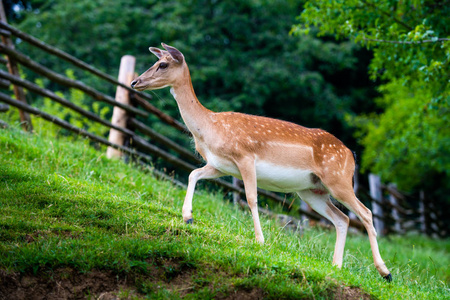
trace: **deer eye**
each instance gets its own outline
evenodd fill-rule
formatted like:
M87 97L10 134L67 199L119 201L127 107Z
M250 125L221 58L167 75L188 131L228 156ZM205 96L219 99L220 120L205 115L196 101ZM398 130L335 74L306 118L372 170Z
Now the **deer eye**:
M164 69L168 67L169 64L165 62L161 62L159 66L160 69Z

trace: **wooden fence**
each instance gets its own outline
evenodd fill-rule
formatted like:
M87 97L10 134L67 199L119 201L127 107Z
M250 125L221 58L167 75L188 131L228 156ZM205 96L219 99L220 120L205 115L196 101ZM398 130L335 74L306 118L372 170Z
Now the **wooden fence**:
M191 171L203 163L191 150L186 149L138 120L137 116L142 117L155 116L163 123L174 128L184 135L190 134L184 125L158 109L150 103L152 97L148 94L135 91L129 85L135 75L134 69L135 61L134 57L127 55L122 58L118 80L104 73L82 61L23 32L7 24L1 3L0 12L0 33L2 40L0 51L7 59L1 59L0 64L6 64L8 71L0 69L0 88L6 89L13 84L15 99L0 91L0 112L8 110L10 105L19 109L23 130L33 131L30 114L36 115L61 127L108 147L107 157L120 157L125 154L145 163L152 163L156 157L163 160L177 170ZM372 201L377 229L382 235L393 232L402 233L415 227L429 234L441 234L442 229L433 219L433 214L428 213L431 207L425 205L426 201L421 202L424 206L419 210L402 208L406 198L393 187L374 184L373 192L368 201ZM109 84L116 86L116 98L109 96L84 83L59 74L35 61L30 57L15 49L11 37L19 38L25 42L65 61L82 70L87 71ZM114 107L112 121L105 120L47 89L41 87L20 77L18 71L18 64L35 73L63 86L80 90L95 101L101 101ZM30 105L26 101L24 89L32 93L52 100L91 120L110 128L109 140L96 135ZM235 202L242 204L241 196L245 196L244 190L238 181L229 182L221 179L210 180L225 190L233 192ZM281 204L290 210L293 204L281 195L258 189L259 196ZM298 211L299 215L314 220L321 220L320 216L303 205ZM298 225L301 219L277 215L283 221ZM351 215L351 227L362 229L362 223ZM181 183L153 168L155 175L171 180L177 184ZM419 215L418 220L403 221L405 216L414 216ZM262 213L274 215L270 210L261 208ZM172 154L156 145L161 145L177 154ZM137 103L139 107L134 107L131 103ZM387 198L383 195L387 192Z
M374 225L377 231L384 235L392 233L401 234L413 231L420 232L435 237L446 237L449 235L448 226L444 221L444 212L440 211L432 198L427 198L423 190L414 195L407 195L398 191L395 184L382 184L379 176L373 174L369 174L369 191L362 187L357 193L359 197L369 199L372 205L372 210L374 217Z

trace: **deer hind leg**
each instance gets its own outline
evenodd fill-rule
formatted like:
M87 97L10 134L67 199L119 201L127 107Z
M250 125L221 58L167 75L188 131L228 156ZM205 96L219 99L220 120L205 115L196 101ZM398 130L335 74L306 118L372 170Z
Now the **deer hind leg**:
M223 173L222 173L210 165L205 165L203 168L196 169L191 172L189 176L189 180L186 194L183 206L182 211L183 220L188 224L193 223L192 210L192 201L195 189L196 183L201 179L210 179L217 178L223 176Z
M304 190L297 193L301 199L310 205L312 209L313 209L321 215L326 218L335 226L336 230L336 241L334 254L333 259L333 264L340 268L342 267L344 250L347 232L349 224L349 218L334 205L331 201L328 194L317 194L310 190Z
M337 181L327 185L326 178L322 180L324 184L329 190L332 196L340 202L356 215L360 219L367 231L373 256L374 264L380 275L388 281L392 281L392 277L383 260L381 257L376 237L377 234L373 225L372 212L358 200L353 190L351 183L351 177L347 180L337 180Z

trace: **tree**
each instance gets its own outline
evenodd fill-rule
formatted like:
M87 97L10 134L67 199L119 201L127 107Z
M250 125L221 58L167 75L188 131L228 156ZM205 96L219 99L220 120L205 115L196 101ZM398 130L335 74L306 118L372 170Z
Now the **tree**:
M351 40L372 50L374 55L370 65L370 77L382 81L379 89L381 96L377 101L382 113L349 118L360 130L361 143L365 148L362 159L363 167L367 170L381 174L386 181L395 181L401 189L410 190L420 187L443 199L449 199L450 185L450 21L450 2L419 0L393 1L360 0L340 1L334 0L328 1L311 0L307 2L293 31L297 34L306 34L310 29L318 30L318 35L328 35Z

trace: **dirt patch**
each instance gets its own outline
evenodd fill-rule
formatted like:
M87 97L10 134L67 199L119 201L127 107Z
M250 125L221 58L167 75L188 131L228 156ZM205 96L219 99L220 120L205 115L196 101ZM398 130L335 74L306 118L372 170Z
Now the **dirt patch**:
M44 299L54 300L59 299L97 299L101 300L130 299L144 299L146 293L153 294L161 288L183 297L187 296L194 290L200 286L193 280L196 270L180 262L169 260L164 260L150 267L146 274L137 274L125 276L118 275L110 271L104 271L94 270L88 273L83 273L67 268L44 272L35 275L14 273L9 273L0 269L0 299L11 300L27 299L31 300ZM264 299L264 290L257 288L247 290L236 289L223 294L219 294L214 298L222 300L237 300ZM142 290L143 282L149 290Z
M223 300L242 300L265 299L267 294L263 289L255 287L244 288L240 287L217 285L208 281L202 282L196 268L179 260L177 259L161 259L149 261L145 269L127 274L118 274L112 271L100 270L93 270L85 274L70 268L64 268L31 274L10 273L0 269L0 299L11 300L25 299L29 300L46 299L52 300L61 299L97 299L102 300L125 299L144 299L146 295L154 295L164 290L172 294L178 295L182 298L205 287L212 291L222 290L213 298ZM358 287L336 286L329 290L328 297L335 300L374 299ZM222 275L226 277L227 273Z
M341 286L340 288L336 288L333 292L332 298L336 300L369 300L373 299L373 297L365 292L361 289L356 287Z
M0 269L0 299L50 299L99 299L104 300L145 298L140 292L143 283L154 288L146 292L154 292L160 289L165 289L183 296L187 295L194 286L192 276L195 272L195 268L178 260L166 259L159 259L148 264L144 272L140 271L125 275L120 275L111 271L99 270L93 270L87 273L82 273L70 268L65 268L32 274L9 273Z
M65 268L50 272L43 273L36 275L22 275L18 273L10 273L0 270L0 299L47 299L51 300L55 299L84 299L89 297L96 298L104 292L115 293L129 288L125 279L118 278L113 272L95 270L88 273L81 273L72 269ZM103 298L106 299L114 299L112 298Z

